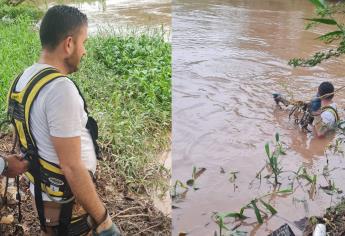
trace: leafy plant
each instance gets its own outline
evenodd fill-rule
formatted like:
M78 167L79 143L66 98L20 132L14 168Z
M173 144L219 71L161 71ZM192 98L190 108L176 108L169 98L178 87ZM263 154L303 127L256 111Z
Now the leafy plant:
M222 235L223 230L228 231L230 230L227 226L226 228L225 219L227 218L231 218L238 219L242 220L248 218L244 213L246 209L252 209L254 212L258 223L261 224L263 223L262 208L267 210L271 215L273 215L277 213L277 211L272 205L265 201L263 199L268 196L275 194L277 195L282 194L288 194L292 193L292 189L291 188L289 189L284 189L276 191L269 193L257 198L253 199L247 204L242 207L239 212L217 212L213 215L214 219L214 221L218 224L219 228L219 234ZM264 212L264 214L266 214L267 215L268 214Z
M333 4L327 3L323 0L309 0L316 8L316 18L306 18L307 21L310 22L306 27L307 30L320 24L332 26L336 28L329 32L315 39L320 40L327 44L329 44L336 41L339 42L337 47L328 50L315 53L312 57L308 59L296 58L291 59L288 64L295 67L299 66L306 67L311 67L316 65L320 63L325 60L329 59L333 57L338 57L345 53L345 32L343 24L339 23L336 19L336 15L344 13L345 3Z
M196 187L195 182L196 184L196 179L207 169L203 168L200 168L197 172L197 168L194 166L193 165L192 178L186 181L186 184L191 187L195 190L197 190L200 188Z
M279 166L279 162L278 159L280 155L285 154L281 143L280 142L280 138L278 133L276 133L275 138L276 143L275 144L275 148L271 153L269 143L266 143L265 145L265 149L268 160L267 164L270 168L274 177L275 185L277 185L279 184L278 179L279 174L282 172L282 167Z
M185 189L183 190L188 190L188 187L179 180L176 180L173 186L173 187L171 195L172 198L177 198L175 197L179 196L178 189L179 187Z

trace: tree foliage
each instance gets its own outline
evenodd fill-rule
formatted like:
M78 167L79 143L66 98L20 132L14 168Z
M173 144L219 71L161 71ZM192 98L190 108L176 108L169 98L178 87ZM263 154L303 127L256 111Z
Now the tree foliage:
M325 44L336 43L336 47L323 51L317 52L311 57L306 59L302 58L294 58L289 61L289 65L291 65L295 67L299 66L304 67L311 67L316 65L330 58L334 57L338 57L345 53L345 28L344 24L340 22L337 18L345 13L345 3L328 4L323 0L309 0L316 8L316 18L307 18L308 23L306 26L307 30L313 27L317 27L319 25L328 25L334 29L327 33L316 38L316 39L324 42Z

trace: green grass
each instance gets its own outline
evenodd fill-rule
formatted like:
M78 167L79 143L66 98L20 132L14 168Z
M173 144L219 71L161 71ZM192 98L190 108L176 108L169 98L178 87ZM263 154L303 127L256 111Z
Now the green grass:
M159 183L164 172L162 166L158 164L158 153L167 149L170 142L171 118L171 44L164 41L163 32L152 31L147 33L111 34L90 37L86 46L87 55L82 61L80 71L70 77L79 85L83 92L92 115L98 120L100 129L100 140L103 150L107 157L105 164L114 169L114 173L122 175L133 189L138 191L141 187ZM0 21L0 73L1 80L0 95L1 104L0 109L0 120L5 118L6 107L5 103L7 91L11 82L18 73L36 61L39 55L40 47L37 30L33 28L29 17L22 17L14 22L5 23Z

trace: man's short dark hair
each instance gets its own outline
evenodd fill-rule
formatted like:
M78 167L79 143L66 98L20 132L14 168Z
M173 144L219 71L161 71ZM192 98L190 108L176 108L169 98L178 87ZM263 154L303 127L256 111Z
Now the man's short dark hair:
M58 5L52 7L48 10L43 18L40 28L40 37L42 48L52 49L51 50L55 49L60 42L70 35L73 35L78 32L83 25L87 25L87 16L78 10L77 8L63 5Z
M319 85L318 92L320 97L322 97L322 99L329 99L329 100L333 98L334 96L334 87L332 83L328 82L323 82ZM330 95L328 95L325 94L329 94ZM327 95L326 96L325 96L323 95Z

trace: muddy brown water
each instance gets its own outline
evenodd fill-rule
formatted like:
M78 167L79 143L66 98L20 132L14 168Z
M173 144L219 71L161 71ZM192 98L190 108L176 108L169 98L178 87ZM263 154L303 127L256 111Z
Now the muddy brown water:
M161 29L170 37L169 33L171 28L171 1L167 0L139 0L135 1L131 0L103 0L97 1L91 0L82 1L60 0L56 1L52 0L34 0L35 3L43 9L46 9L53 5L60 4L65 4L77 7L89 17L89 30L91 34L97 33L99 29L106 29L110 27L116 31L121 31L120 32L144 30Z
M236 211L256 197L272 191L274 187L263 178L260 186L259 180L250 185L256 174L265 164L266 158L264 146L267 141L273 141L275 132L279 132L286 148L287 155L281 157L281 163L285 171L297 171L299 166L304 165L308 172L318 174L317 186L327 184L321 174L326 162L324 150L330 140L312 140L299 130L288 118L287 112L277 109L272 99L272 92L291 93L297 99L310 99L316 92L318 85L325 80L334 82L336 88L345 85L344 76L344 57L331 60L315 67L294 69L287 65L289 59L295 57L305 57L326 47L313 39L332 28L318 28L308 31L304 30L304 18L312 17L314 8L308 1L292 0L236 0L224 1L218 0L184 1L176 0L173 5L173 140L173 182L180 180L184 182L191 178L193 166L202 167L208 169L196 180L197 191L189 190L184 198L172 203L177 208L173 210L173 235L183 232L193 235L212 235L218 227L211 218L213 212L223 212ZM307 216L323 214L325 208L338 201L340 196L335 195L331 196L318 189L314 198L310 199L305 180L300 185L291 196L264 198L278 210L278 214L265 220L262 225L258 225L252 210L244 212L249 218L237 229L246 231L251 235L265 235L287 222L298 236L302 232L292 223ZM338 155L328 155L329 169L338 168L331 172L331 178L339 189L345 190L345 159ZM335 100L343 118L345 90L336 95ZM230 171L238 171L235 192L233 183L228 182ZM288 187L290 173L283 173L281 178L282 188ZM237 224L230 220L226 222L230 229ZM226 173L221 173L221 167Z

